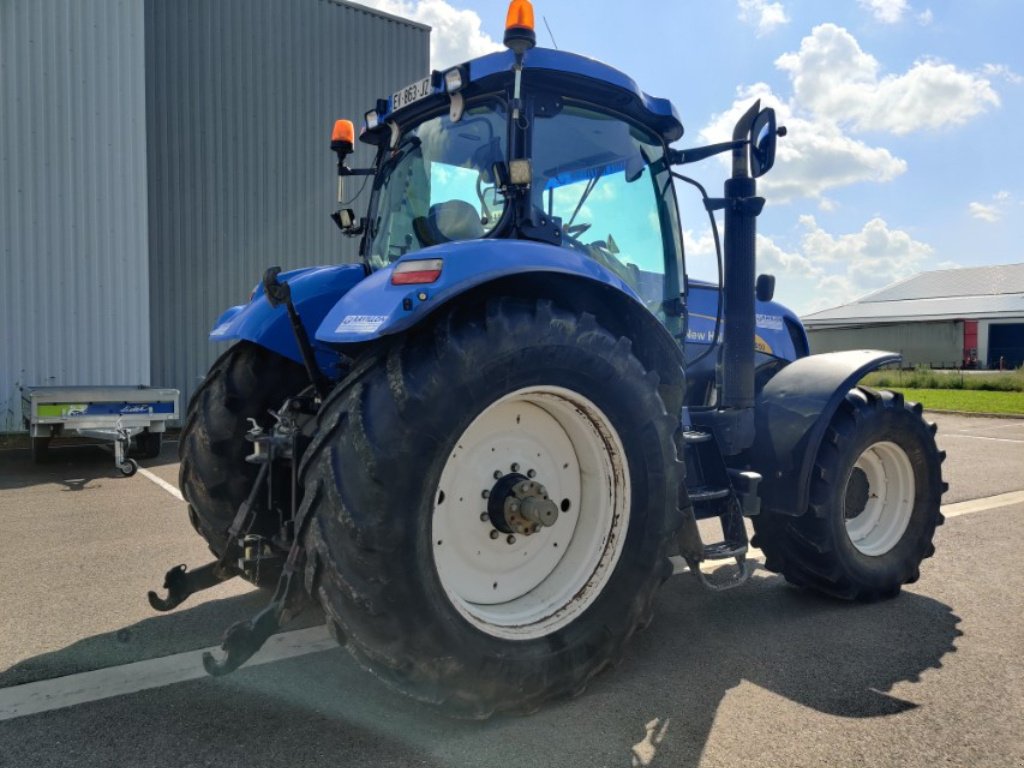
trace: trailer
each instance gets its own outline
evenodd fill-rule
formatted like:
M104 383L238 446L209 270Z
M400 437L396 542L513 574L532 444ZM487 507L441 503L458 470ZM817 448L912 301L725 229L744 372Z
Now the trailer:
M52 438L71 434L110 443L116 468L125 476L133 476L139 467L136 459L128 456L134 445L134 451L140 458L153 458L159 454L168 421L179 419L179 390L138 386L36 386L22 388L23 420L30 435L33 461L42 462L46 457Z

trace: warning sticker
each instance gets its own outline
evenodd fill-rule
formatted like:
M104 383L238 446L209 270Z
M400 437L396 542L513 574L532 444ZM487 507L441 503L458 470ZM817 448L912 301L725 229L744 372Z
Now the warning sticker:
M387 321L388 316L373 315L347 315L336 328L335 333L355 333L360 334L373 333L383 324Z
M756 323L757 327L773 330L782 330L783 326L783 320L782 316L763 314L756 314Z

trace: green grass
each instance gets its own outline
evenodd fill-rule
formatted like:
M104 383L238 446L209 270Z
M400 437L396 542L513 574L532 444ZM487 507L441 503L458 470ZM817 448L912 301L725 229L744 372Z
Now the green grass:
M1006 391L989 391L973 389L941 389L885 387L897 391L902 392L907 400L921 403L926 410L945 411L958 411L972 413L1012 414L1024 414L1024 392Z
M868 386L882 388L900 388L942 390L962 390L1004 392L1024 392L1024 369L1002 372L985 372L981 373L952 371L935 371L924 367L908 371L896 369L883 370L868 374L861 382Z

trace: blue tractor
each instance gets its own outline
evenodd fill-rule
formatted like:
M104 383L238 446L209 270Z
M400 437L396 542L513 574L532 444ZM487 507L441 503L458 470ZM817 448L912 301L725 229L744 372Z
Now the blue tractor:
M645 94L629 77L592 59L535 47L532 6L512 0L504 50L434 74L375 103L359 138L377 149L371 168L348 168L355 133L349 121L335 124L341 203L346 181L368 181L372 191L365 213L341 207L333 217L345 235L360 238L360 263L266 273L247 304L229 309L217 320L211 339L236 342L218 359L191 400L180 444L180 482L192 522L217 557L204 567L168 571L165 597L149 594L154 607L168 611L192 593L236 576L277 588L266 610L227 630L223 656L204 658L211 675L233 671L310 599L320 604L333 635L382 680L412 696L467 718L534 709L550 699L580 693L594 675L619 659L629 638L651 620L655 590L675 571L688 570L712 590L738 586L751 577L746 518L768 569L801 586L847 600L872 601L895 596L930 554L944 489L933 425L899 395L858 386L864 374L899 357L879 350L812 355L795 314L772 301L773 278L755 275L755 222L763 206L754 180L772 167L778 135L774 112L755 104L738 122L730 142L689 149L673 148L684 130L671 103ZM697 184L676 169L719 153L730 153L733 168L720 198L703 195L706 209L724 213L721 286L687 282L674 181ZM722 539L706 544L697 525L702 518L721 521Z

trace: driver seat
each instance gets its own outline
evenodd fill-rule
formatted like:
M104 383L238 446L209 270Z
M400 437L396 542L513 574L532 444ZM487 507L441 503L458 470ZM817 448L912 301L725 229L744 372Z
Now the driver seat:
M478 239L484 236L484 229L480 219L480 215L474 205L462 200L450 200L432 205L426 217L419 217L414 220L414 228L419 239L426 246L455 241Z

